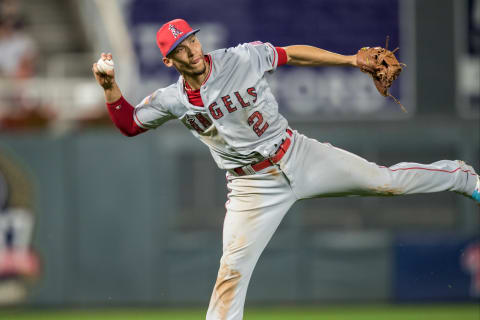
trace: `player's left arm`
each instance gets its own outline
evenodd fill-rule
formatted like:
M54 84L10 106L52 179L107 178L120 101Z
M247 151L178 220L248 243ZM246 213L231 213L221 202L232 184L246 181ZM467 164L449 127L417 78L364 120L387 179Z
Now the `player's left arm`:
M344 55L332 52L319 48L311 46L303 45L293 45L282 48L285 50L287 57L287 64L297 66L353 66L353 67L357 66L356 55Z

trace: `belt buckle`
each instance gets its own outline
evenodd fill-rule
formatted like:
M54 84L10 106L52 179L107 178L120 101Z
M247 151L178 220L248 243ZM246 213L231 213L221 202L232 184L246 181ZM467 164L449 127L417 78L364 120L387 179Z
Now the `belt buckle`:
M257 173L256 172L253 168L250 164L243 167L242 168L242 169L245 173L249 175L253 175Z

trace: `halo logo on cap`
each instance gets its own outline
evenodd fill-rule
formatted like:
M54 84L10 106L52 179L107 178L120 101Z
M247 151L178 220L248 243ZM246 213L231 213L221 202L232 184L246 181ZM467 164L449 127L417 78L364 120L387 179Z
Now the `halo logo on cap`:
M164 24L157 32L157 44L160 50L164 57L165 57L171 52L184 40L189 36L199 31L201 29L192 29L190 25L186 21L182 19L174 19Z
M171 30L173 37L174 35L174 39L175 38L179 37L177 36L184 33L183 32L177 29L176 29L174 25L170 24L169 27L170 32Z

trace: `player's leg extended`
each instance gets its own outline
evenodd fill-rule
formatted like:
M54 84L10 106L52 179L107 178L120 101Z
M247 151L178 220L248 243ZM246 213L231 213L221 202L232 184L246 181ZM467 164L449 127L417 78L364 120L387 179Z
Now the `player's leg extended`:
M286 168L287 175L292 177L292 187L300 198L305 198L321 196L364 195L393 195L447 191L455 191L470 196L474 191L477 181L477 176L474 169L460 161L443 160L428 164L422 164L405 162L389 167L379 166L347 151L332 146L297 134L291 155L292 161L288 161ZM302 170L298 169L298 163L302 163Z
M228 176L229 199L226 205L227 211L224 223L223 236L223 253L217 278L212 294L206 320L238 320L243 319L243 312L246 294L251 275L259 257L286 213L296 199L284 175L275 167L266 168L267 173L241 177Z

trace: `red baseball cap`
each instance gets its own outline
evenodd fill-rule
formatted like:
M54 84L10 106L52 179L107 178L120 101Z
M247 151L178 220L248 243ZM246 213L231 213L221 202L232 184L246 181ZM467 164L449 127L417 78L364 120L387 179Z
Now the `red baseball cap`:
M157 44L160 50L164 57L165 57L172 51L185 39L192 34L193 34L201 30L199 29L192 29L186 21L182 19L174 19L164 24L157 32Z

